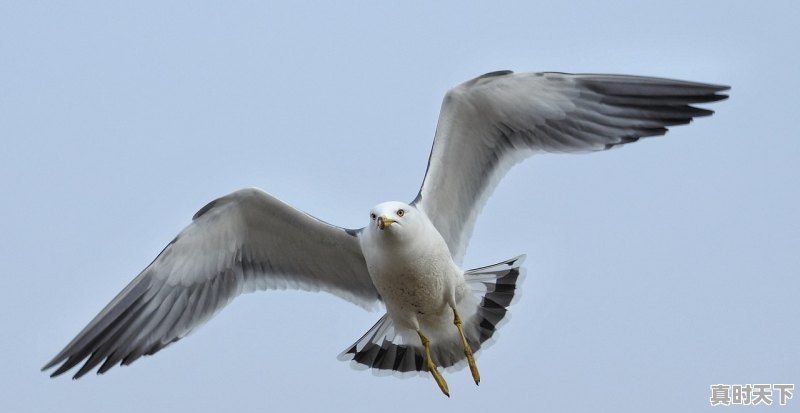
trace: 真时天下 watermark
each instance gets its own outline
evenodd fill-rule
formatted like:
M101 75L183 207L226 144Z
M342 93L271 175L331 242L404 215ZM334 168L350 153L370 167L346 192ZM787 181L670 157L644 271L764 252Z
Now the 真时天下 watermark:
M736 384L732 385L726 384L715 384L710 386L711 394L709 401L712 406L725 405L760 405L758 404L772 405L773 401L782 406L786 405L789 399L793 397L794 384Z

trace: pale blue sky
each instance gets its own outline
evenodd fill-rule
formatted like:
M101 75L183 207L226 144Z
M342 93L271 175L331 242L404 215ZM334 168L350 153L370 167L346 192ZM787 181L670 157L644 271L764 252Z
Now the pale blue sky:
M405 2L300 3L284 6L235 1L201 5L196 2L19 2L0 3L0 226L1 290L0 412L138 411L251 412L340 408L344 411L645 411L708 411L709 384L721 383L800 383L799 305L800 229L798 106L798 2L675 2L644 5L639 1L604 3L485 2L483 7L457 2L409 5ZM717 114L653 139L601 154L538 156L515 168L503 181L480 216L464 263L472 268L527 252L528 277L497 342L477 358L483 379L477 388L466 370L446 373L453 398L445 399L430 378L374 377L335 358L380 317L326 294L281 291L244 295L193 335L155 355L97 377L51 379L39 369L160 251L207 201L245 186L257 186L324 220L346 227L362 227L373 204L387 200L412 200L422 179L441 100L448 87L498 68L525 71L609 72L661 76L732 85L731 100L712 105ZM778 411L772 408L716 408L725 411ZM789 405L800 406L800 394Z

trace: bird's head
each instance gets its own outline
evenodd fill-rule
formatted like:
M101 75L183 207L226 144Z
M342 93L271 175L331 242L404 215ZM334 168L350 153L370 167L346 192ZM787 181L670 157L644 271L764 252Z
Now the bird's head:
M419 211L414 207L405 203L396 201L392 201L382 203L371 209L369 217L370 219L369 227L371 231L383 234L399 235L412 232L420 223Z

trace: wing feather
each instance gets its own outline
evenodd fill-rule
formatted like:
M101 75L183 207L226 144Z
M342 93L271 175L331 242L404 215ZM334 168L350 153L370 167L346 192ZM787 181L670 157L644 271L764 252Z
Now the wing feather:
M259 290L283 288L297 288L315 291L324 290L366 307L372 306L379 298L370 278L358 241L353 232L327 224L295 209L260 190L244 189L213 201L197 212L189 225L62 350L42 370L58 366L51 376L57 376L84 362L74 377L78 378L99 366L98 373L103 373L117 364L130 364L144 355L149 355L180 339L202 324L239 294Z
M637 141L641 138L666 134L668 127L689 123L693 118L712 115L713 111L691 105L718 101L728 97L719 93L730 88L725 86L658 78L621 75L546 73L515 73L508 71L488 73L449 90L444 99L425 178L414 204L425 212L445 239L456 262L461 262L478 213L500 179L516 163L536 152L552 152L569 153L598 151Z

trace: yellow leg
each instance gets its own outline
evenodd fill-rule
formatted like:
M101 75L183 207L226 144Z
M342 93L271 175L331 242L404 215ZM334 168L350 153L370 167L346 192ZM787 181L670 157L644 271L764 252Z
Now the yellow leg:
M448 386L444 378L442 377L432 359L430 351L430 342L428 338L423 335L421 331L417 330L420 339L424 347L427 365L428 368L442 392L449 398L449 391Z
M475 361L474 357L473 352L467 341L462 327L462 323L460 318L457 312L454 307L453 311L454 313L454 323L458 330L459 331L464 349L464 353L467 358L470 369L474 380L477 386L480 382L480 375L477 367Z

